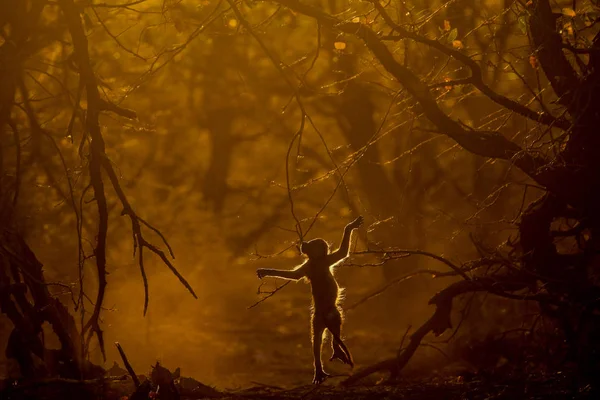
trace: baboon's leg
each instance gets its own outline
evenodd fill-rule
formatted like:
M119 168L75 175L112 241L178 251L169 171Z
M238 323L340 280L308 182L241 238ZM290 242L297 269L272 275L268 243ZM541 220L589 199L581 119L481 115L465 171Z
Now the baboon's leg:
M324 371L322 366L321 357L323 334L326 327L322 317L313 315L312 318L312 324L311 322L313 348L314 366L314 376L313 383L318 384L322 383L328 375Z
M333 338L332 343L333 353L330 360L338 359L347 364L353 367L354 365L353 360L351 354L341 338L341 332L342 318L338 309L329 313L326 320L328 329L331 333Z

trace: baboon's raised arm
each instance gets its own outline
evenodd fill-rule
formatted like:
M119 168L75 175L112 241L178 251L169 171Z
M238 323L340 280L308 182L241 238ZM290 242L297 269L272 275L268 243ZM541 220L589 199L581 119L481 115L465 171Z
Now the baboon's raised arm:
M334 264L346 258L349 254L351 235L353 230L361 226L364 220L362 216L360 216L351 222L345 227L340 246L337 250L330 255L331 264Z

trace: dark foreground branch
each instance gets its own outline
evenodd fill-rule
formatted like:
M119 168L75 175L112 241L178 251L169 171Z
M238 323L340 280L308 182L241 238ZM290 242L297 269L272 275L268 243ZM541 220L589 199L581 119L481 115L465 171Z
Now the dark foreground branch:
M101 160L105 155L105 145L99 123L99 114L101 110L101 101L97 86L97 81L91 65L89 54L87 38L84 31L78 9L73 0L59 0L59 5L63 12L73 43L75 58L78 65L82 83L86 88L87 104L88 104L85 123L86 132L91 136L89 169L91 184L93 188L99 216L98 230L94 252L98 277L98 291L92 315L82 329L82 335L88 333L87 348L92 335L96 334L104 359L106 359L104 348L103 332L99 324L99 318L105 294L106 282L106 247L108 227L108 208L102 176Z
M115 342L115 344L124 364L124 365L126 369L130 375L136 388L140 387L140 381L128 360L128 359L125 353L120 344L121 343Z
M416 331L411 336L410 341L406 348L400 350L397 357L388 359L363 369L342 382L344 386L352 385L364 378L376 372L387 371L390 375L390 380L394 380L408 363L427 334L431 332L438 336L447 330L452 328L451 319L452 303L454 298L465 293L483 291L502 296L512 298L518 296L507 292L513 292L525 289L528 284L516 281L514 277L506 278L502 277L494 278L478 278L467 281L460 281L452 284L435 295L428 303L437 306L434 314ZM541 301L547 300L546 296L528 296L523 298Z

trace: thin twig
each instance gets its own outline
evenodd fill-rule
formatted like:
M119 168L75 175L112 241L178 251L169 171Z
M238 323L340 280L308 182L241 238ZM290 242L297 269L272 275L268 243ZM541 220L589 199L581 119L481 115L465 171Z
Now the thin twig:
M268 295L264 297L259 300L250 306L247 307L247 309L251 309L255 307L266 300L271 297L279 291L291 283L293 281L288 281L267 294Z

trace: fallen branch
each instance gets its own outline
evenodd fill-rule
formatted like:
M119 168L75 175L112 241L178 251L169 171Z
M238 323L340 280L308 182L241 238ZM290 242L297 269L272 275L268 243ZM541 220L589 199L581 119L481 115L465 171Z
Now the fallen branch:
M140 381L128 360L126 355L119 342L115 342L115 346L116 346L118 350L123 362L126 369L132 378L134 384L137 389L140 385Z

